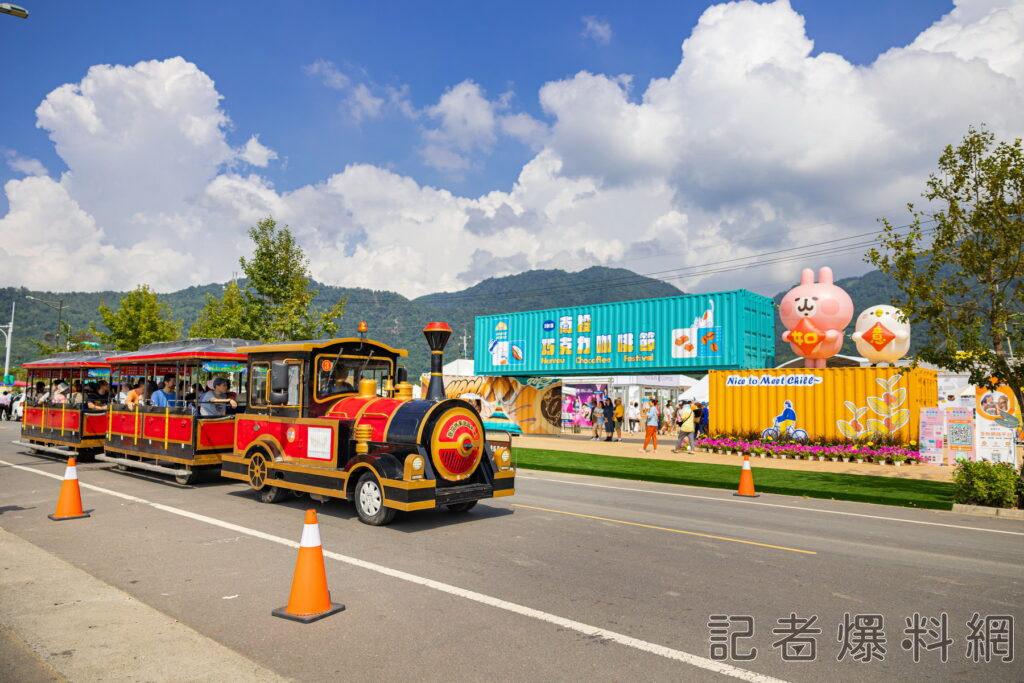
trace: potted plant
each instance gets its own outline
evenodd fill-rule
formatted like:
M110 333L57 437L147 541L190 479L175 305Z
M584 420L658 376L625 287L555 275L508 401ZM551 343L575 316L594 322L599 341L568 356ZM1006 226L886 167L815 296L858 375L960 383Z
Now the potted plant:
M892 461L894 465L898 467L902 465L907 459L907 455L901 452L894 452L891 456Z

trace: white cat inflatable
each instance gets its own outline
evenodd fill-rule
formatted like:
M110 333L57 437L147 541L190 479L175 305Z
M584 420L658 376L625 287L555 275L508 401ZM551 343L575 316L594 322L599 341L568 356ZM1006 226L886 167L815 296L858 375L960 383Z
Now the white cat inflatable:
M908 352L910 339L910 326L899 309L888 305L876 305L864 310L856 319L855 330L852 336L859 353L874 365L881 362L892 363L901 358Z

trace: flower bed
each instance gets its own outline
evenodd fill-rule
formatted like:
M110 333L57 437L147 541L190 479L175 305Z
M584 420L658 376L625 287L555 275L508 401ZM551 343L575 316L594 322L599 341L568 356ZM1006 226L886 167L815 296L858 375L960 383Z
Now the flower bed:
M702 438L697 441L697 445L712 451L718 451L743 455L764 455L768 457L781 457L799 459L820 459L882 463L918 463L923 462L918 451L904 446L876 446L870 443L855 443L836 445L807 444L725 438Z

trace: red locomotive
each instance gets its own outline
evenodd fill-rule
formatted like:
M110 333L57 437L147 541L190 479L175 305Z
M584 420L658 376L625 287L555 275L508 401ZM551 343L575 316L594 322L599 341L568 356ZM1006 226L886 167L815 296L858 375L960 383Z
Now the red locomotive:
M337 498L353 500L360 519L367 524L386 525L397 512L443 507L453 511L469 510L480 499L514 494L514 473L508 439L487 438L478 412L467 401L445 398L441 375L443 349L452 332L445 323L431 323L423 330L431 350L431 380L425 399L414 399L405 371L397 362L408 353L364 338L365 324L360 322L360 337L249 346L237 349L248 354L248 408L235 417L234 453L222 455L222 476L247 481L264 503L280 500L287 491L304 492L319 500Z

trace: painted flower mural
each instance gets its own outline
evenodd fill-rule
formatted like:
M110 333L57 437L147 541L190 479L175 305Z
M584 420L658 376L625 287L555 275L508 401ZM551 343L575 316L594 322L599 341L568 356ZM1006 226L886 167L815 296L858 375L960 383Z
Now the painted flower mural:
M837 427L841 433L849 439L858 440L870 435L886 435L895 433L910 421L910 410L901 407L907 399L907 388L897 386L903 378L903 374L896 374L887 379L876 377L876 381L884 390L881 396L866 397L867 406L858 406L851 401L845 401L844 405L851 414L851 420L837 420ZM867 417L870 410L877 417Z

